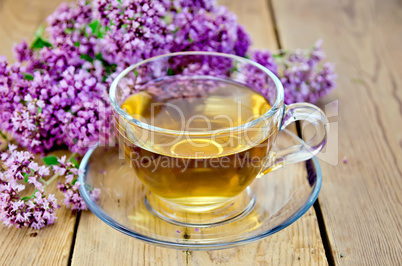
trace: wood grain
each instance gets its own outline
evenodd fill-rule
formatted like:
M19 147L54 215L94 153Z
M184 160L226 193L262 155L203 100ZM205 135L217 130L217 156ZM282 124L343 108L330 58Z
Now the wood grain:
M56 211L57 219L54 225L50 226L38 231L27 229L21 229L0 227L0 265L67 265L71 249L76 218L75 214L63 207ZM45 19L59 4L62 0L44 1L39 1L21 0L17 1L5 0L0 0L0 55L5 55L10 62L14 62L12 48L16 42L17 43L24 39L30 41L34 33L40 25L45 23ZM57 192L56 184L52 184L47 191L54 194ZM60 202L63 198L63 194L55 194ZM63 154L63 151L58 151L59 155Z
M0 0L0 55L5 55L10 62L14 62L12 49L15 44L25 39L28 43L31 41L35 32L39 27L41 25L46 23L46 17L54 11L58 7L61 2L73 2L73 0L50 0L40 1L20 0L16 1L10 0Z
M90 213L83 213L80 219L73 256L72 265L107 265L111 264L134 265L256 265L326 265L327 263L314 209L310 209L304 216L292 225L280 232L257 243L235 248L208 252L203 251L189 252L180 251L153 246L134 239L112 229ZM246 28L254 41L254 47L276 50L277 46L272 23L267 3L263 0L251 0L247 1L237 0L219 1L224 4L238 16L239 20Z
M271 17L269 8L265 0L252 0L248 1L228 0L218 0L219 4L224 5L237 16L239 23L244 26L247 32L251 34L252 40L252 47L258 49L267 49L272 51L276 51L278 49L277 42Z
M348 1L308 0L302 1L274 0L274 8L282 43L285 48L308 47L318 38L323 38L325 50L330 60L335 61L339 77L337 90L321 101L321 105L332 100L339 100L339 116L331 121L339 123L339 149L332 151L338 154L340 163L336 165L322 163L324 181L319 200L323 215L333 257L336 264L349 265L402 265L402 93L402 49L402 6L400 1L382 1L364 0ZM347 163L343 164L341 159L347 156Z

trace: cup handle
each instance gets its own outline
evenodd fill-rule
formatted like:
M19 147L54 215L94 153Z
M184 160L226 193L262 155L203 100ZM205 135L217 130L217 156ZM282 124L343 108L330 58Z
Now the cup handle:
M305 161L310 159L323 149L327 141L327 137L329 129L329 123L324 113L316 106L308 103L295 103L284 107L284 113L279 130L285 129L290 123L301 120L307 121L314 125L316 131L313 137L307 141L303 141L299 144L274 153L261 173L265 174L277 169L285 165Z

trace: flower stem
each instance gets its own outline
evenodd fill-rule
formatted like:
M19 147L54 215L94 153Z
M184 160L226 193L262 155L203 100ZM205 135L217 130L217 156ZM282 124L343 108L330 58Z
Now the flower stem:
M27 201L33 198L35 198L35 193L39 191L38 190L37 188L32 194L32 195L24 197L20 200L25 201Z
M91 193L94 189L91 185L90 185L86 183L84 184L86 188L87 187Z
M42 178L38 180L41 181L45 186L46 187L47 187L56 180L59 176L59 174L54 174L50 179L46 180L45 180ZM72 153L68 160L70 161L71 160L76 156L77 156L77 153Z
M54 174L51 178L46 181L43 181L46 187L48 186L55 180L59 177L59 174Z
M69 161L70 161L77 156L77 153L75 152L71 154L68 160Z

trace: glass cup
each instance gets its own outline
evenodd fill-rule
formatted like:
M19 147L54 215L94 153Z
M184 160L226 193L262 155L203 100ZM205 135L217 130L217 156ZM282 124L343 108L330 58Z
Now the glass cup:
M122 156L128 160L134 171L133 178L137 178L144 186L144 203L149 211L160 218L173 223L189 226L209 226L230 222L246 215L251 211L256 203L251 183L271 171L288 164L308 160L318 153L325 146L328 130L328 121L320 109L308 103L284 104L284 90L278 78L270 71L256 62L233 55L211 52L180 52L153 57L129 67L119 74L111 86L110 93L111 103L114 109L116 131ZM291 122L302 120L314 126L314 133L310 139L300 144L277 152L272 151L278 131L285 129Z

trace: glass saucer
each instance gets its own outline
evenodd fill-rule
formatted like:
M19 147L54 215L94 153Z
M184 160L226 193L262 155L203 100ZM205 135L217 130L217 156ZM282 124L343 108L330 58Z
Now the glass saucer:
M322 177L320 167L316 158L296 164L286 165L279 169L257 178L243 193L252 193L255 202L249 212L228 223L213 226L199 227L180 225L158 218L147 209L147 192L117 148L106 148L96 146L89 150L82 160L80 168L86 172L78 178L81 183L80 192L86 204L93 213L104 222L115 229L130 236L146 242L161 246L186 250L207 250L227 248L250 243L271 235L290 225L303 215L313 204L317 198L321 187ZM279 132L274 150L279 150L300 143L301 139L289 131L285 130ZM98 201L93 201L88 194L93 187L102 189Z

